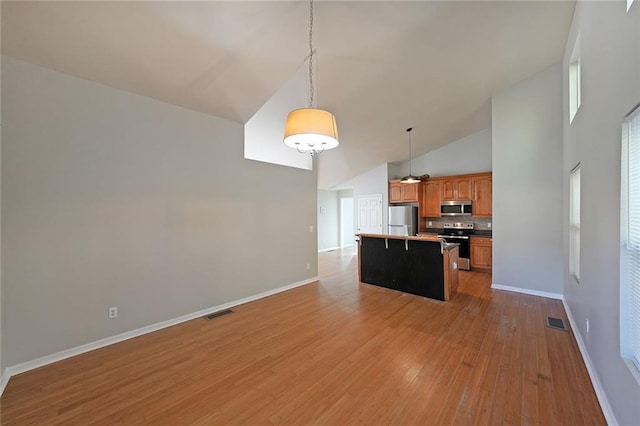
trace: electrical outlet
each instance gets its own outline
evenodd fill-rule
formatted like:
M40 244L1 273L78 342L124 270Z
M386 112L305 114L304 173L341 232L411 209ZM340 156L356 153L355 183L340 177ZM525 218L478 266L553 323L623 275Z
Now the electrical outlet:
M590 323L588 317L586 320L586 332L589 333L590 331Z
M308 271L309 269L310 271L310 265L308 262L306 266Z
M117 317L118 315L118 308L116 307L110 307L108 313L109 320Z
M488 222L488 228L491 229L492 227L492 223L490 222Z
M433 222L432 221L428 221L428 226L431 227L433 226Z
M310 225L309 230L310 233L313 233L313 225Z

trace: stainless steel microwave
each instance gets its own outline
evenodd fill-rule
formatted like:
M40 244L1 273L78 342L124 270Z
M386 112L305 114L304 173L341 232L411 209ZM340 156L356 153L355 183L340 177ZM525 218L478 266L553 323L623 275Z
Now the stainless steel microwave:
M441 216L467 216L472 215L472 200L466 200L462 201L441 201Z

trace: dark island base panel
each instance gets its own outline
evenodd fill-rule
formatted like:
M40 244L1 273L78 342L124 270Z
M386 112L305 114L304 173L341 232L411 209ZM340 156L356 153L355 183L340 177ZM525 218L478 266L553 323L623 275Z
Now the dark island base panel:
M408 251L405 247L405 240L395 239L388 239L388 248L386 247L384 238L371 238L363 237L361 244L361 282L372 284L417 295L445 301L444 286L444 273L443 256L440 243L430 243L408 240Z

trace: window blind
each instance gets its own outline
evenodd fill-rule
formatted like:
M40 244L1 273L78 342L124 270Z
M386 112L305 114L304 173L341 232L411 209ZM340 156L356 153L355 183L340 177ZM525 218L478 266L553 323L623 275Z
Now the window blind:
M622 258L621 279L621 339L623 356L631 360L640 371L640 110L636 109L623 123L622 170L622 224Z

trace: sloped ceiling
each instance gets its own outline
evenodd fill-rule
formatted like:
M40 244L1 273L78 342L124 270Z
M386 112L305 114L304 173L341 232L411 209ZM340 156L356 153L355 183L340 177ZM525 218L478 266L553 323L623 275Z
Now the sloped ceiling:
M491 125L490 102L491 95L561 60L575 4L575 1L477 1L411 2L389 1L315 1L314 45L319 57L317 92L318 106L332 111L337 117L341 143L338 149L321 154L318 164L319 188L329 188L385 162L401 161L409 158L405 128L413 126L413 156L419 155ZM197 111L245 123L299 67L308 53L308 5L306 1L151 2L2 2L2 54Z

